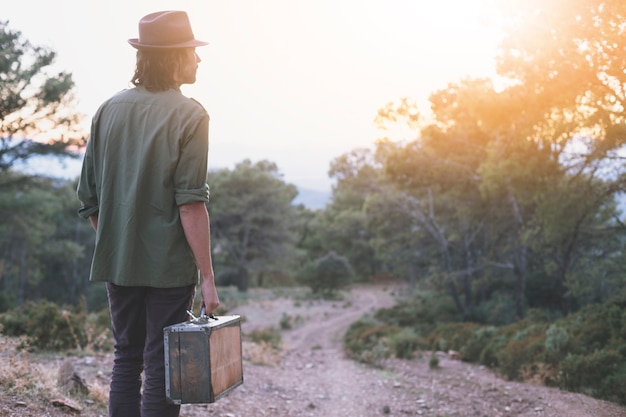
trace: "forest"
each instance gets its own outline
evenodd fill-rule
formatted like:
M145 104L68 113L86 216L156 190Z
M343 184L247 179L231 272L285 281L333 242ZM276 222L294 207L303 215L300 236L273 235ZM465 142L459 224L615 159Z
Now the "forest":
M539 316L550 322L623 297L626 278L626 214L622 211L626 181L624 145L626 141L626 3L617 0L535 1L522 2L507 24L497 63L500 80L464 78L430 94L430 111L418 108L409 97L381 105L375 120L380 127L407 126L415 132L413 140L397 141L383 137L370 148L354 149L330 161L328 174L334 183L331 200L324 209L314 210L293 203L298 187L285 182L275 162L243 160L233 168L208 172L214 264L219 286L233 286L243 293L253 287L307 285L323 294L351 283L396 280L448 303L451 321L503 327ZM18 31L0 23L0 313L16 308L28 301L45 300L70 307L82 303L95 312L107 306L103 288L88 281L94 237L90 224L77 218L76 182L21 174L16 164L37 155L75 157L88 138L76 129L69 95L73 87L71 73L45 75L56 54L28 43ZM626 334L626 314L622 307L613 312L616 336ZM622 344L611 364L621 363L626 356Z

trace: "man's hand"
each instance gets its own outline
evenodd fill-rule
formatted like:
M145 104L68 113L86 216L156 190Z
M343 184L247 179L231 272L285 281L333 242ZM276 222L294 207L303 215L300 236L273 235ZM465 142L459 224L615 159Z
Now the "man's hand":
M218 307L220 303L217 291L214 282L213 276L209 277L202 276L201 291L203 303L206 311L206 315L210 314Z

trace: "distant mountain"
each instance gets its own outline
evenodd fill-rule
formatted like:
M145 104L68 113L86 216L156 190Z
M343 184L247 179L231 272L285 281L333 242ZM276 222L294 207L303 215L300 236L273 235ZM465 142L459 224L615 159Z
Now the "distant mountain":
M18 170L31 175L42 175L64 179L68 179L72 180L76 178L80 175L80 168L82 164L82 157L78 158L62 158L47 156L40 156L32 158L25 163L15 166ZM332 194L330 190L327 191L299 186L296 184L298 191L298 196L294 199L293 204L297 205L302 204L311 209L324 209L326 205L330 200Z
M324 209L326 205L330 200L331 196L331 192L300 187L298 187L298 196L294 199L293 204L297 205L302 204L307 207L311 209Z
M79 177L82 164L82 155L75 158L63 156L40 155L42 156L34 156L25 161L21 161L14 166L15 169L29 175L37 175L55 178L72 180Z

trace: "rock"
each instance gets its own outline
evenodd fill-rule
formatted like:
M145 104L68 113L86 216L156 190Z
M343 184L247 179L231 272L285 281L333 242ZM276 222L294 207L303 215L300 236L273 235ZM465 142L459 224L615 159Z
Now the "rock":
M385 414L389 414L390 412L390 407L387 405L386 405L382 407L382 413Z
M449 358L455 360L463 360L463 357L461 353L457 351L451 350L449 350L448 353Z
M56 398L58 399L54 399L50 402L54 407L61 408L73 413L79 413L82 411L82 407L80 405L73 401L69 399L65 398Z
M66 358L62 363L59 369L58 378L58 386L64 391L68 393L80 393L86 395L89 393L89 389L84 381L77 373L74 367L72 360Z

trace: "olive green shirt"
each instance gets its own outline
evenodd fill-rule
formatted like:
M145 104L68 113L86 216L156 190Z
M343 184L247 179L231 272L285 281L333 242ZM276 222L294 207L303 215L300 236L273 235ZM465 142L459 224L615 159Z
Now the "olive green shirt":
M147 286L165 288L197 284L198 271L181 223L178 206L196 202L209 202L209 191L207 183L208 134L209 116L202 106L174 88L164 92L149 92L140 86L119 92L100 106L93 118L77 191L81 206L77 213L85 219L98 214L98 224L90 277L94 281L105 281L124 286Z

